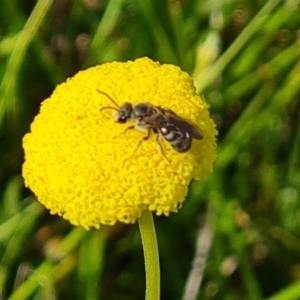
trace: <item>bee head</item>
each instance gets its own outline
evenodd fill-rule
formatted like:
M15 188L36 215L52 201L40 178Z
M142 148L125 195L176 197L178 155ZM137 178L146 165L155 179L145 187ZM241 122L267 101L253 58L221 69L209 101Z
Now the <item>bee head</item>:
M114 118L116 122L121 123L125 123L129 121L131 119L132 115L133 108L131 103L126 102L118 109L117 110L117 111Z
M120 106L117 103L117 102L106 93L98 89L98 92L106 96L115 106L116 107L111 106L103 107L99 110L101 111L105 109L112 109L117 111L114 117L114 120L119 123L125 123L129 121L131 119L132 115L133 107L132 109L132 104L127 102Z

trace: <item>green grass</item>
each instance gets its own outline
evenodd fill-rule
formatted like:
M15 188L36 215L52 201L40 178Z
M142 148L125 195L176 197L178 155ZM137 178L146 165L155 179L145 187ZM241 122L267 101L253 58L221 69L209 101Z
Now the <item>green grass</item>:
M214 166L214 171L206 181L192 183L188 198L179 213L166 218L155 217L161 262L162 299L182 299L195 254L197 235L206 218L211 228L211 244L201 287L196 299L253 300L300 300L300 70L300 9L298 0L272 1L217 1L203 0L163 1L159 0L61 1L14 1L4 0L0 9L0 261L0 299L84 299L93 300L100 299L131 300L144 298L145 286L143 253L137 224L126 226L121 225L87 232L47 213L24 186L20 175L23 156L21 141L42 101L49 96L56 85L80 70L96 64L115 60L122 61L147 56L162 63L174 63L193 76L197 90L210 103L212 116L218 125L218 158ZM226 273L224 262L236 263L235 268Z

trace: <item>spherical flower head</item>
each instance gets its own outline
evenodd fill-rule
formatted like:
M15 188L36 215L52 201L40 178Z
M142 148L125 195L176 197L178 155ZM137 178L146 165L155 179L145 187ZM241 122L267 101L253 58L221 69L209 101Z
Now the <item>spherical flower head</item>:
M188 191L188 186L192 179L200 180L210 172L216 156L215 125L209 115L208 106L196 93L191 78L178 67L168 64L160 64L147 58L141 58L134 61L105 63L80 72L57 87L51 96L42 103L39 113L31 125L31 132L24 136L23 141L25 160L23 167L23 176L26 184L34 193L42 204L49 209L52 214L58 214L72 223L87 228L103 225L113 225L117 222L134 223L144 210L150 210L159 215L167 215L171 212L176 212L184 200ZM114 116L116 111L110 107L115 107L109 96L120 106L126 102L132 103L133 107L138 103L148 103L156 107L160 106L168 108L197 128L202 133L203 139L192 139L191 149L183 153L176 151L164 137L157 141L158 133L152 130L148 139L144 139L148 132L129 128L134 122L122 124L115 122Z

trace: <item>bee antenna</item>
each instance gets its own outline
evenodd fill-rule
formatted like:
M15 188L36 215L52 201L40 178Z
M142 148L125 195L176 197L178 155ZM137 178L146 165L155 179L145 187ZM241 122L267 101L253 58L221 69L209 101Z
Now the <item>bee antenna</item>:
M119 109L115 107L111 107L109 106L107 107L103 107L99 110L101 111L105 109L112 109L118 111L119 111Z
M110 99L113 104L115 104L115 105L117 108L116 108L114 107L105 107L107 108L111 108L117 110L119 109L116 109L121 107L119 107L119 106L112 97L111 97L106 93L98 89L97 90L98 92L104 95L109 99Z

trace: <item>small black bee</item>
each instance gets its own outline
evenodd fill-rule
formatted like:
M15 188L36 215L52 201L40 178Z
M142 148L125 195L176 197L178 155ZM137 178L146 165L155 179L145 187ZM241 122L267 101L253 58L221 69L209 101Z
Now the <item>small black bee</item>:
M100 110L109 109L117 110L114 118L117 123L125 123L131 120L134 120L134 126L128 128L136 128L143 131L148 129L148 135L143 139L145 140L149 138L151 129L158 134L157 141L161 150L159 142L161 138L165 139L177 152L182 153L186 152L190 149L193 138L201 140L203 137L200 131L193 124L177 115L176 113L169 109L161 106L155 106L149 103L144 102L133 105L128 102L126 102L120 106L107 94L105 92L98 90L98 92L109 98L116 107L104 107Z

